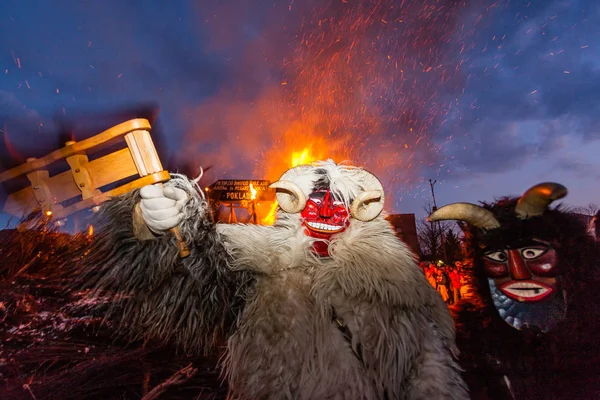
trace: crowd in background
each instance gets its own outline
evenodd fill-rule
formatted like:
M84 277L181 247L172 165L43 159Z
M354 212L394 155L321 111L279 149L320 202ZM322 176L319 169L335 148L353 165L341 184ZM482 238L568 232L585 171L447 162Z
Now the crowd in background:
M457 261L452 265L441 263L436 264L431 262L421 262L420 265L428 281L440 294L443 300L448 304L453 304L462 298L467 297L467 283L466 274L463 273L463 266L461 261Z

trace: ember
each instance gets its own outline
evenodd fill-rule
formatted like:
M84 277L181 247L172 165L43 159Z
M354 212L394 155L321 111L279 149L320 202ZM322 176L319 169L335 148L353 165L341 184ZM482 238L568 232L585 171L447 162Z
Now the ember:
M437 128L446 119L460 96L445 94L462 85L459 66L463 60L448 57L451 47L468 47L462 39L470 34L468 26L456 30L456 17L466 4L462 1L450 0L427 4L414 0L397 3L380 0L368 0L363 2L311 2L282 7L275 3L264 21L276 21L274 25L265 27L255 36L260 39L244 44L244 53L236 55L239 81L231 83L227 89L190 113L194 119L185 139L184 155L191 159L201 155L205 163L228 175L254 168L254 175L273 181L290 166L289 157L295 158L291 165L316 159L348 160L366 167L381 176L385 184L396 183L405 188L417 182L421 166L436 163L441 148L432 144ZM236 41L237 22L225 4L224 9L210 10L209 15L228 15L207 22L214 31L214 38ZM248 81L248 69L267 70L281 79ZM231 43L214 43L218 49ZM240 101L240 93L247 99Z
M243 45L233 66L240 80L195 110L188 110L192 124L180 154L192 161L200 154L205 166L214 165L212 170L231 175L231 171L254 171L254 176L274 181L290 167L320 159L350 160L367 167L390 183L414 184L421 165L435 163L439 148L432 143L437 128L448 116L457 99L456 95L446 96L446 90L456 88L462 59L447 59L447 46L469 47L461 42L468 29L457 30L455 16L466 4L458 0L442 0L433 4L412 0L398 2L371 0L359 2L309 0L284 5L274 4L265 21L276 21ZM64 293L74 272L66 266L68 257L86 257L85 246L94 236L94 227L90 225L86 234L77 236L61 235L41 229L29 229L23 232L4 232L0 239L2 254L0 304L0 335L3 339L0 366L5 398L112 398L126 392L137 399L191 361L203 371L191 387L208 387L213 394L225 392L211 357L202 362L176 353L171 348L136 342L128 346L112 337L110 326L101 326L101 317L91 312L83 292ZM245 15L233 4L234 9L206 15L222 15L226 18L207 21L214 29L234 32L245 24L239 24L234 15ZM277 206L275 201L263 223L272 225ZM252 201L261 195L251 185ZM180 397L192 397L181 389ZM229 37L216 32L213 38ZM256 76L267 70L268 77ZM9 149L8 136L3 136Z

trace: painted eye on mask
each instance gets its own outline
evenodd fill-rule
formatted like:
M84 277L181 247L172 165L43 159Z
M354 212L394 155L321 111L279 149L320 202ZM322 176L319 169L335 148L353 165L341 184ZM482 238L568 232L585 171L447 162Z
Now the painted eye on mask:
M547 249L543 248L524 248L520 250L522 255L524 259L530 260L535 259L546 253Z
M318 206L314 201L310 200L309 200L304 211L306 215L306 217L315 218L318 216L318 212L319 210Z
M495 251L493 252L489 252L484 254L485 257L493 261L498 262L504 262L507 260L507 256L505 252L506 251Z

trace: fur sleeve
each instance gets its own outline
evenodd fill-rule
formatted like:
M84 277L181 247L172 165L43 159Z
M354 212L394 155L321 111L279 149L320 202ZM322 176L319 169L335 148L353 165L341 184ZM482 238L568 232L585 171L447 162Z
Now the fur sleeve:
M97 235L90 250L83 259L83 286L94 290L95 295L110 296L110 305L107 317L117 323L119 331L132 339L157 339L164 342L173 341L186 352L206 352L229 335L243 306L245 294L252 284L252 276L247 272L230 270L228 255L207 212L207 205L188 179L178 174L165 185L175 185L187 191L192 196L184 210L186 218L180 225L181 233L190 249L190 256L184 259L179 258L174 236L170 233L148 240L139 240L134 233L133 221L135 208L139 200L139 190L111 200L104 204L95 224Z

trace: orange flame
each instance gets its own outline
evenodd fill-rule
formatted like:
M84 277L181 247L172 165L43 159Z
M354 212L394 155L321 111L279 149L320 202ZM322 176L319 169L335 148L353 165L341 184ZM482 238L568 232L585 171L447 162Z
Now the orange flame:
M381 0L369 2L296 2L292 13L288 7L268 7L269 23L261 25L260 40L248 41L232 65L232 79L223 90L185 113L191 117L182 157L193 161L201 153L206 163L224 171L237 171L254 166L256 176L272 181L296 163L289 164L289 155L309 145L315 159L332 159L366 167L394 185L420 185L422 168L435 165L445 157L444 146L434 141L440 128L449 124L462 97L461 90L468 80L461 65L468 60L463 51L476 33L481 20L491 12L486 9L471 26L460 24L460 16L471 2L433 2L431 6L415 0L403 1L393 5ZM242 36L242 20L235 18L213 18L207 24L212 40L212 50L228 48ZM238 9L241 2L199 2L212 4L206 15L246 15ZM233 149L253 148L259 157L258 164L253 157L240 157ZM259 88L255 88L256 81L248 71L266 74ZM240 92L252 94L251 100L238 98ZM256 3L246 2L250 8Z
M88 228L87 233L88 237L89 237L93 236L94 232L94 228L93 225L89 225Z
M311 148L306 148L299 152L293 152L292 154L292 158L291 167L294 167L300 165L309 163L316 160L314 158L311 154L310 149Z
M275 221L276 212L277 212L278 205L277 201L274 201L268 214L262 221L263 225L273 225Z
M315 128L311 128L309 123L304 124L299 122L296 122L285 128L283 136L279 142L265 153L264 153L257 172L261 175L270 180L276 180L288 169L303 164L308 164L318 160L333 159L338 162L354 158L352 148L348 145L346 140L339 137L334 138L327 135ZM302 147L298 146L299 142L302 143Z
M251 200L255 200L256 199L257 191L252 184L250 184Z
M323 158L318 156L312 151L311 147L306 147L300 151L292 151L291 162L286 168L291 168L295 167L299 165L308 164ZM278 206L277 201L274 201L268 214L262 221L264 225L271 225L275 222L275 218Z

